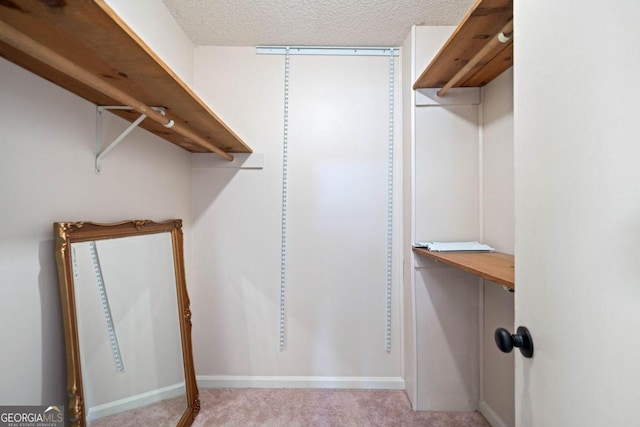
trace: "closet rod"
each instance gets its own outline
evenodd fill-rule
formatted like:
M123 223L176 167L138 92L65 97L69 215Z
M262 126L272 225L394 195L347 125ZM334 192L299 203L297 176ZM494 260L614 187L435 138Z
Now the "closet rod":
M437 92L438 97L443 97L448 91L450 89L474 67L493 49L500 43L505 43L511 40L511 36L506 36L513 33L513 20L511 19L495 36L491 38L489 42L462 68Z
M121 90L113 86L57 53L46 47L0 20L0 40L69 76L91 87L142 114L183 136L191 140L206 149L210 150L228 161L232 161L233 157L211 143L180 124L168 119L160 113Z

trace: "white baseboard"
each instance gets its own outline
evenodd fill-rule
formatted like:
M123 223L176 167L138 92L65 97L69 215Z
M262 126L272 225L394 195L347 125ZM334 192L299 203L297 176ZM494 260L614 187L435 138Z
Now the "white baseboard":
M310 377L304 376L216 376L198 375L197 380L198 386L203 389L210 388L296 388L323 389L374 389L397 390L404 390L405 386L404 379L397 377L328 377L314 376Z
M509 427L498 415L485 401L479 401L479 411L491 425L493 427Z
M186 394L185 382L180 383L143 393L97 406L93 407L87 409L87 417L89 421L107 416L116 414L136 408L180 396Z

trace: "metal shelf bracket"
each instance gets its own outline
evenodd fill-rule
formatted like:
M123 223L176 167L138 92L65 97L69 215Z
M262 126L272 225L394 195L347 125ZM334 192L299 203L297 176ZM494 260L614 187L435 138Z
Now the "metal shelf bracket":
M110 110L133 110L133 108L126 106L98 106L96 114L97 125L96 126L96 147L95 168L96 174L100 174L103 159L130 133L148 116L145 114L141 114L139 118L134 121L117 137L102 150L103 134L103 112ZM165 116L165 112L164 108L160 107L149 107ZM173 126L173 121L171 121L165 126L168 127Z

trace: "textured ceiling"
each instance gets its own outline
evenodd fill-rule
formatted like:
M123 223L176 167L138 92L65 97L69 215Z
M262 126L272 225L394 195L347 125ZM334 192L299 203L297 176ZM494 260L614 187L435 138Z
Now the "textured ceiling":
M243 46L271 45L284 46L400 46L413 24L436 25L457 25L476 0L254 0L162 0L194 45Z

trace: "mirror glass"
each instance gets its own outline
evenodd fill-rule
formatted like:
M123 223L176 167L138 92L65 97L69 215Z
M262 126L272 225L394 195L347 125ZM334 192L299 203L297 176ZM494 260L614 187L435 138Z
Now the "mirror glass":
M67 362L72 374L69 379L71 425L96 427L130 425L185 426L191 424L199 408L190 344L190 314L184 279L181 221L174 220L161 224L144 221L133 221L112 225L102 225L90 223L56 223L56 232L59 237L57 253L64 313L67 344Z

